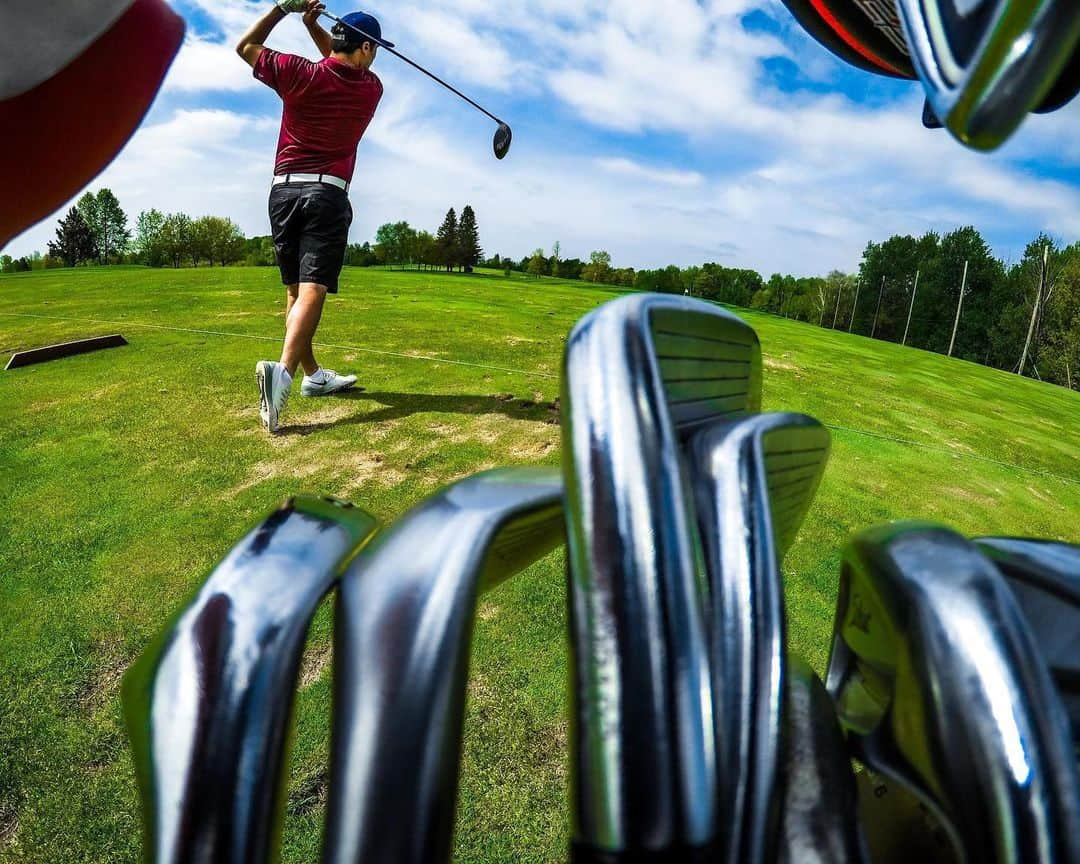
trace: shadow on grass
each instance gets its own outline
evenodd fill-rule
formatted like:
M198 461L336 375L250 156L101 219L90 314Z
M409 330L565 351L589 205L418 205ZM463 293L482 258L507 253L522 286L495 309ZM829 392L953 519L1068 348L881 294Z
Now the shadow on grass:
M399 419L416 413L453 413L479 415L501 414L511 419L559 424L559 402L537 402L530 399L516 398L511 394L474 395L470 394L434 394L391 392L372 392L357 388L329 398L359 401L364 400L374 402L380 406L373 411L361 412L322 423L294 424L282 427L278 434L287 435L306 435L337 426L378 422Z

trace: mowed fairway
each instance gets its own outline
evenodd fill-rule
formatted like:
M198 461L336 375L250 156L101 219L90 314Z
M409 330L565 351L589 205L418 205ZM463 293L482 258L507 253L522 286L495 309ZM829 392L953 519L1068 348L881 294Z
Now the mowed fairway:
M280 287L274 269L152 270L111 268L0 277L0 356L37 345L120 331L131 346L0 374L0 833L0 861L136 861L140 842L137 801L118 698L119 678L133 658L248 527L293 493L348 497L388 522L439 486L469 473L504 464L558 464L557 378L565 335L580 315L616 294L579 283L348 269L318 331L323 364L359 375L365 390L329 400L304 400L295 386L282 435L271 438L259 428L253 368L257 359L276 359L283 322ZM1080 395L923 352L737 309L757 329L764 350L764 408L807 412L833 427L833 453L819 496L785 565L791 646L821 669L826 659L842 544L854 530L892 518L943 520L963 532L1080 539ZM560 551L486 597L478 614L456 845L456 861L563 861L568 834L564 559ZM317 861L330 707L330 614L326 606L316 618L301 681L285 839L286 862Z

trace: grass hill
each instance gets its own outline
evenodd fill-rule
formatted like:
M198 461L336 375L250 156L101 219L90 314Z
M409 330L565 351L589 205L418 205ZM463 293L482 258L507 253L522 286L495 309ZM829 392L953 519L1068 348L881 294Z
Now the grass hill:
M357 373L366 389L332 400L303 400L295 387L282 434L271 439L258 426L254 362L277 357L283 325L282 292L274 269L151 270L105 268L0 277L0 355L43 344L120 331L130 346L0 374L0 683L0 861L136 861L139 843L137 802L117 695L122 671L244 531L289 495L304 492L346 497L388 521L446 482L489 466L559 462L556 398L563 340L576 319L614 293L570 281L348 269L320 327L318 358L332 369ZM822 488L785 566L791 645L820 669L826 660L842 544L852 532L889 519L923 518L945 522L968 534L1023 534L1076 540L1080 495L1080 395L969 363L738 309L758 331L764 352L764 408L808 412L832 427L833 453ZM533 862L562 860L567 836L566 785L564 559L559 551L486 598L478 615L455 860ZM330 617L325 607L317 617L304 666L286 828L286 862L317 861L330 704Z

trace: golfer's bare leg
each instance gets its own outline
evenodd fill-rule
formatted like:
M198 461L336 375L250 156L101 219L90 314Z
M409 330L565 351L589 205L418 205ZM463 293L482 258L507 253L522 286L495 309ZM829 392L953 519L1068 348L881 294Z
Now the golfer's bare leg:
M290 375L294 375L297 367L302 365L307 375L313 375L319 368L313 354L312 341L320 319L328 287L312 283L299 283L296 300L290 303L286 323L286 335L281 360Z
M287 326L288 317L298 297L299 287L299 283L286 285L287 298L286 296L286 328Z

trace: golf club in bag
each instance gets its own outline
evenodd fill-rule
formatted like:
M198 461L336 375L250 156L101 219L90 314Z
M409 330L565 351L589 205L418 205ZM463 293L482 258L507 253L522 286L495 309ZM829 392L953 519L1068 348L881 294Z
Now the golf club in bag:
M493 141L493 150L497 159L503 159L509 150L512 139L512 132L510 126L460 91L398 51L384 40L376 38L324 9L320 14L341 26L349 29L366 39L378 45L443 86L493 120L498 124Z

